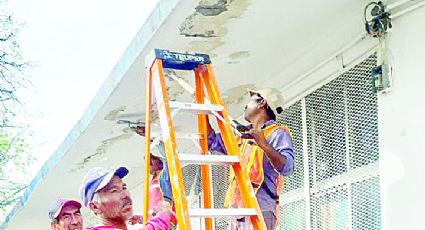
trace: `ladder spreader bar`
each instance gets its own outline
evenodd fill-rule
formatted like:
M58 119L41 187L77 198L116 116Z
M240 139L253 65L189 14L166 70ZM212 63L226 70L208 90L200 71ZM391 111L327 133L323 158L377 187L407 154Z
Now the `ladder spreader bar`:
M228 165L233 163L237 163L240 161L239 160L238 156L233 155L209 155L191 154L187 154L179 153L179 159L182 163L195 164L202 164L223 165Z
M255 209L237 208L233 208L229 209L189 209L189 216L192 217L232 217L249 216L253 216L257 215Z
M169 102L169 105L170 109L178 109L183 112L186 112L198 114L212 114L214 110L215 111L221 111L223 110L223 106L219 105L209 104L204 104L188 103L178 102L172 101L174 102Z

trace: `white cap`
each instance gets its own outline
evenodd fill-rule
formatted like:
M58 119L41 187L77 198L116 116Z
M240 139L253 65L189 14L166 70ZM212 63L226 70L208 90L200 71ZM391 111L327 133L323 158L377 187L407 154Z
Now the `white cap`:
M164 146L162 141L159 141L159 142L155 147L151 148L151 149L150 153L155 157L162 159L165 159L165 151Z
M267 88L263 89L257 90L248 89L248 90L251 96L254 93L259 94L266 102L270 107L276 116L282 112L282 108L284 101L283 97L280 92L280 91L274 88Z

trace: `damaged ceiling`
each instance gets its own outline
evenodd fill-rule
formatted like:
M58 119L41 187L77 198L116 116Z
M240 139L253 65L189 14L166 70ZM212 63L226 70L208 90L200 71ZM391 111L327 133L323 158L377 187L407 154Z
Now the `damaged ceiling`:
M354 0L335 1L331 0L315 1L302 0L298 1L280 0L162 0L120 60L82 118L42 170L34 182L23 203L15 209L14 214L5 227L13 230L27 229L30 222L33 229L44 229L48 227L47 208L53 200L60 197L78 199L80 181L89 168L99 166L111 169L115 167L124 166L129 167L130 173L125 179L133 195L135 213L142 213L142 199L144 139L133 132L127 124L118 124L119 119L135 122L144 122L145 94L144 77L145 73L144 60L147 54L154 48L166 49L177 52L202 53L210 55L214 72L230 115L235 118L240 118L246 98L247 88L274 87L280 89L288 102L304 89L295 87L288 88L297 78L363 33L363 9L366 2ZM193 72L167 70L166 74L167 88L171 100L193 102L191 97L170 75L174 75L194 86ZM177 132L193 132L198 128L193 126L194 115L180 114L174 124ZM197 149L188 142L183 142L178 144L180 152L189 152ZM94 216L84 209L85 227L94 221ZM301 87L308 88L316 82L310 82ZM159 132L159 126L153 125L153 132ZM154 123L158 120L154 112Z

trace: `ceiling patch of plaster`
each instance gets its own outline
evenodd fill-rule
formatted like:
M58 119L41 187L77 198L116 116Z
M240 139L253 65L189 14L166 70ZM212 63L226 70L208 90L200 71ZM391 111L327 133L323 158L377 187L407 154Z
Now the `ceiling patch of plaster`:
M248 0L229 1L219 0L201 0L197 7L195 7L195 12L187 17L180 25L179 31L181 35L188 37L208 38L210 44L208 49L203 48L202 52L210 53L217 47L223 44L220 40L227 32L225 25L226 22L233 18L238 18L244 13L248 6ZM201 44L197 44L195 41L188 50L197 50L205 45L201 40ZM209 40L214 38L213 42Z
M216 16L227 10L227 0L201 0L199 4L195 9L198 12L202 15L205 16Z
M133 136L134 132L127 132L123 134L103 141L102 141L101 145L96 149L96 152L90 155L85 157L82 161L76 164L77 165L76 167L69 170L70 173L85 168L86 165L90 162L94 160L101 160L100 157L105 156L107 152L107 149L111 146L116 142L128 139Z
M125 111L126 107L127 106L124 106L120 107L109 112L104 118L104 120L114 121L117 120L117 115L121 112Z
M248 93L247 89L251 89L254 88L254 84L244 84L246 85L241 85L231 88L227 90L223 93L223 98L225 105L238 104L240 103L247 97Z
M175 81L168 83L167 88L166 86L169 101L176 101L178 97L179 96L184 94L185 92L185 90L181 87L179 83Z
M250 54L248 51L237 51L239 52L234 52L229 55L229 58L234 59L232 60L247 58L251 55Z
M177 79L181 78L181 79L186 81L184 75L185 75L187 71L168 69L164 69L164 73L166 88L169 100L172 101L176 101L178 97L184 94L185 94L185 89L181 86L179 82L175 80L175 78Z
M116 119L117 120L130 120L134 122L142 122L145 121L141 119L144 117L145 113L139 113L135 112L133 113L125 113L117 114Z
M229 55L229 57L231 60L226 63L231 64L235 64L240 63L240 60L246 58L248 58L250 55L251 54L247 51L237 51L239 52L235 52Z
M151 117L151 122L154 123L158 121L159 120L159 116L157 110L157 105L155 101L152 105L151 110L152 108ZM145 117L146 113L142 112L144 113L138 113L136 114L137 116L139 118L135 119L128 119L132 122L135 123L141 123L138 125L142 125L145 124ZM119 116L119 118L132 118L136 117L136 116L132 116L132 114L127 115L129 116ZM135 124L130 124L130 126L137 125Z

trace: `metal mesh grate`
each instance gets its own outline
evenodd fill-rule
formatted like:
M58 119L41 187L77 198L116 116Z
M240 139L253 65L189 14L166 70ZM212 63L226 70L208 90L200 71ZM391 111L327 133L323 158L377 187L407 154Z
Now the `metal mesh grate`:
M282 205L279 208L279 224L277 229L282 230L305 229L305 219L306 207L305 202L303 199L302 201L298 201Z
M370 230L381 229L380 194L379 179L378 177L374 177L357 183L352 184L352 201L353 225L353 229L366 229Z
M303 141L302 124L302 120L301 103L297 102L285 110L282 115L278 116L276 120L277 124L286 126L291 130L292 134L294 153L296 169L291 176L284 179L284 186L281 193L284 193L295 189L302 188L304 181L304 171L302 166L304 157L303 150Z
M303 146L303 130L302 119L301 102L299 101L285 109L283 113L277 117L276 122L289 128L292 133L293 145L296 169L292 175L284 178L284 185L280 196L280 200L283 201L294 195L302 198L304 182L304 172L303 163L304 159ZM302 200L299 200L281 205L279 209L279 225L282 226L281 230L288 229L302 229L304 225L305 211L305 202Z
M194 208L200 208L202 205L202 191L200 177L200 166L196 165L189 165L182 168L182 173L184 182L185 190L187 196L192 196L200 203L196 204L192 199L192 204L188 204ZM229 166L221 165L213 165L211 168L212 186L213 190L212 192L214 203L214 208L223 208L226 190L228 185ZM215 218L215 230L223 230L227 229L226 224L228 218ZM196 199L196 195L199 195L199 199Z
M280 201L278 230L289 229L381 229L380 192L378 166L379 149L378 142L377 96L372 92L371 69L376 66L376 56L371 56L364 61L304 98L305 102L307 139L307 155L303 151L302 116L301 109L304 104L299 101L284 111L284 115L278 118L278 122L287 126L292 130L296 162L295 173L289 177L285 178L285 185ZM308 168L303 167L304 156L308 157ZM304 178L304 170L308 170L309 178ZM304 189L309 189L309 195L305 195ZM304 188L307 181L310 188ZM307 219L311 226L306 226Z
M348 128L350 155L350 168L352 169L377 161L379 153L378 144L378 137L377 96L372 91L372 82L370 79L371 68L376 67L376 58L369 58L343 75L343 77L347 90L347 104Z
M345 146L346 138L345 134L344 89L343 79L339 77L306 97L307 126L308 146L310 172L310 187L316 186L316 183L342 173L346 171L346 151Z
M220 165L213 165L212 168L213 191L214 201L214 208L223 208L223 206L225 199L225 195L228 185L229 180L228 178L230 166ZM228 218L220 217L219 218L215 218L215 229L219 230L223 230L227 229L226 223Z
M187 196L196 196L202 193L202 190L200 180L200 166L198 165L187 165L182 168L182 174L185 190L186 197ZM192 208L197 208L201 207L199 205L201 201L199 196L199 199L195 200L188 201L188 205Z
M313 196L311 199L312 213L312 225L311 229L331 229L342 230L349 229L349 207L348 194L347 189L339 189L341 190L331 191L333 192L327 191L322 195Z

